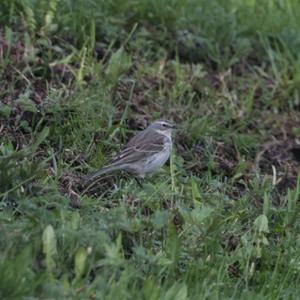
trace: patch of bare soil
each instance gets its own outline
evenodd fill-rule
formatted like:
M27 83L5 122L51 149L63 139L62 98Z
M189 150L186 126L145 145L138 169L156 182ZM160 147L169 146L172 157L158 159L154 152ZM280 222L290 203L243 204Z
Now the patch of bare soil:
M85 176L73 174L69 172L64 172L66 173L62 174L59 180L59 189L60 193L70 199L70 206L74 208L81 208L81 200L82 196L86 195L94 197L98 197L102 196L113 189L114 181L112 176L108 176L96 178L92 181L87 180Z
M280 131L275 131L271 140L263 144L259 152L257 153L255 161L255 167L260 169L261 173L267 174L271 177L278 193L282 194L286 193L287 189L294 189L297 184L297 180L300 164L300 136L298 130L300 127L300 120L296 113L295 115L290 116L281 122Z
M175 141L177 152L187 163L187 169L188 171L196 174L204 171L208 169L211 157L214 156L210 166L213 172L217 174L223 174L227 176L231 176L239 160L239 155L235 148L233 144L220 141L208 140L204 140L200 141L194 145L191 145L186 136L181 134L177 136Z
M47 59L42 55L42 49L35 48L24 44L23 39L19 38L23 33L18 31L13 32L14 39L14 43L10 44L6 41L4 32L0 29L0 56L2 68L0 72L0 95L1 93L0 107L6 108L6 113L0 113L0 127L1 137L11 141L17 151L25 147L30 141L30 129L34 129L36 124L41 120L42 116L41 110L47 99L47 94L51 88L66 86L66 81L71 82L74 76L65 66L57 66L51 67Z
M281 193L287 190L288 188L293 189L296 187L299 167L299 161L300 146L294 141L296 140L289 139L285 140L274 140L266 143L256 157L256 166L260 168L261 172L268 174L273 177L273 180L276 185L278 192Z
M300 140L298 135L293 133L295 128L300 128L300 123L296 116L287 121L285 117L273 128L269 128L271 135L267 136L269 140L264 143L257 151L255 158L249 156L248 161L249 165L246 171L239 175L239 180L235 180L228 191L229 195L232 199L239 199L246 192L249 187L248 183L255 175L258 171L262 175L266 175L273 183L275 187L272 202L277 205L284 205L284 197L288 189L294 189L297 184L297 178L300 165ZM187 172L199 175L209 168L216 174L225 176L231 179L235 174L236 168L241 158L234 144L210 139L205 139L201 140L197 143L193 143L186 134L181 133L176 136L175 142L177 153L183 158ZM260 204L263 199L256 199Z
M118 84L116 94L117 99L123 106L128 105L134 113L138 122L146 126L152 115L158 111L162 111L162 107L150 96L150 92L158 89L159 85L159 79L155 77L142 77L137 81L133 81L125 78Z

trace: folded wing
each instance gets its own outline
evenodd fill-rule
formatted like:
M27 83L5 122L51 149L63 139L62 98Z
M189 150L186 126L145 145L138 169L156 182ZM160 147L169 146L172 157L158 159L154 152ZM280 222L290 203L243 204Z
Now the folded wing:
M110 161L110 165L117 165L122 164L133 163L141 160L146 159L156 153L163 151L164 147L164 141L165 137L163 135L157 134L157 132L151 129L140 133L132 138L127 144L124 149L120 152Z

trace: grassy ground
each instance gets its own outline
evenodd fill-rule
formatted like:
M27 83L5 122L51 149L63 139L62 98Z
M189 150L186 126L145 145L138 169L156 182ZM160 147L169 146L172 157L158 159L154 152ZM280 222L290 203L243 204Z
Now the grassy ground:
M300 7L297 1L215 0L107 0L50 0L2 0L0 4L0 292L0 299L283 299L300 299L300 234L299 211L300 178L298 174L300 155L300 94ZM174 137L175 149L169 164L139 187L133 179L123 174L102 178L91 187L84 186L81 177L99 168L123 145L134 132L158 117L167 117L181 126Z

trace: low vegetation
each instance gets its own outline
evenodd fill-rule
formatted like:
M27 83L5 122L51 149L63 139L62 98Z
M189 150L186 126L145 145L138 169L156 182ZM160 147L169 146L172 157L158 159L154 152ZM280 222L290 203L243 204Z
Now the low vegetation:
M298 174L300 155L300 56L300 6L296 0L275 1L237 0L110 0L106 1L96 0L2 0L0 6L0 299L234 299L298 299L300 292L300 233L299 210L300 178ZM174 121L179 127L174 137L174 152L167 166L147 179L142 188L130 176L123 174L106 175L87 187L82 177L105 164L135 132L160 116Z

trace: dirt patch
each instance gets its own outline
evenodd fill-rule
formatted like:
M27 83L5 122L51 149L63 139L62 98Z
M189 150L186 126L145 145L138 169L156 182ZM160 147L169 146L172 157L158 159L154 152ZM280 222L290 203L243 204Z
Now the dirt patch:
M275 131L271 140L263 144L255 159L255 168L258 168L262 173L267 174L272 178L273 183L276 187L277 192L280 194L286 193L287 189L294 189L297 184L297 179L300 163L300 134L296 128L300 128L300 123L297 116L290 116L290 119L281 123L280 130Z
M287 139L283 140L276 140L266 143L256 157L255 164L264 174L268 174L273 177L273 182L276 186L279 193L285 192L288 188L292 189L296 188L299 165L299 159L298 155L300 151L300 147L295 140L291 139Z
M175 140L177 152L184 160L186 163L186 169L191 173L197 174L206 170L209 168L216 174L223 174L227 176L231 176L239 160L239 155L236 150L233 144L220 141L216 141L211 139L202 140L195 144L191 145L189 140L183 135L179 135Z
M300 128L297 118L286 121L283 117L273 128L268 128L272 134L267 137L271 140L264 143L257 151L256 155L251 154L246 158L248 166L230 186L230 190L226 192L231 199L238 199L244 195L249 189L249 183L258 172L269 180L273 182L274 188L272 192L272 200L275 205L282 205L285 203L284 198L288 189L292 189L296 188L300 159L300 147L299 134L294 133L296 128ZM215 140L210 138L201 140L194 144L185 133L179 133L175 139L175 146L177 154L182 157L185 164L185 168L188 174L194 174L198 176L209 169L216 175L232 178L236 175L236 169L241 158L239 152L233 143ZM257 196L255 201L259 206L263 199Z
M162 111L162 107L151 96L151 91L159 89L159 78L155 77L156 76L148 77L144 76L135 81L130 80L129 78L125 78L119 82L115 96L118 103L119 103L123 106L128 105L134 113L136 119L143 120L142 122L149 121L154 114L160 111Z
M59 189L60 193L70 199L70 206L74 208L81 208L81 198L86 195L93 197L98 197L102 196L113 189L114 183L112 176L107 176L96 178L92 181L87 180L85 176L69 173L71 172L64 172L59 179Z

